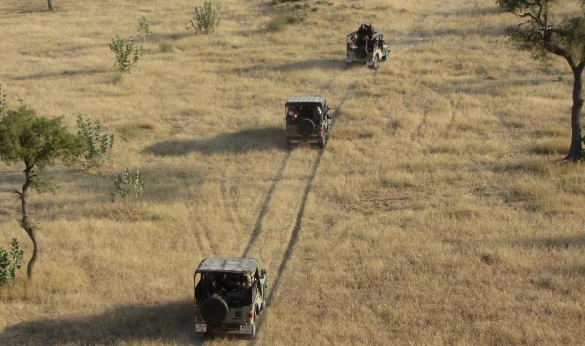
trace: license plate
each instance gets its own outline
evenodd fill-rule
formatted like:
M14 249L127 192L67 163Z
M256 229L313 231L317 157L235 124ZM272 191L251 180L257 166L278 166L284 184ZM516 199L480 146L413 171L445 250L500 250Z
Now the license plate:
M205 324L195 324L195 331L198 332L207 332L207 325Z
M252 334L253 330L253 325L240 325L240 334Z

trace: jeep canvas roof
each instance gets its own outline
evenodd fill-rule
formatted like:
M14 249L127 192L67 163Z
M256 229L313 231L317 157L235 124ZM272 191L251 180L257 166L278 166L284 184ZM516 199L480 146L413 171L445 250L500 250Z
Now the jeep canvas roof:
M326 99L324 96L320 95L301 95L297 96L294 96L290 97L286 103L286 105L291 104L319 104L323 107L326 103Z
M253 274L257 270L259 263L257 259L251 258L209 258L202 260L195 272L200 273L219 272L228 273Z

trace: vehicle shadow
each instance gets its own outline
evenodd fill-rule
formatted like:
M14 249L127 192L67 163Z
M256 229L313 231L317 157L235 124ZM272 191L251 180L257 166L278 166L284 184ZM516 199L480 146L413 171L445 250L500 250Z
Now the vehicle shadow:
M182 345L198 345L202 343L193 331L192 323L193 319L193 304L189 301L178 301L162 305L154 306L144 306L138 305L120 306L95 316L48 319L24 322L8 327L0 333L0 345L28 344L37 345L57 345L68 344L85 345L131 343L150 341L165 342Z
M245 68L238 69L239 72L248 73L262 71L273 71L282 72L313 69L328 70L345 70L345 59L310 59L308 60L275 65L260 64Z
M284 140L285 132L283 128L279 127L267 127L269 128L248 129L233 133L223 133L209 139L193 140L174 139L162 141L154 144L146 148L144 152L160 156L182 156L194 152L198 152L206 154L227 153L243 153L255 150L265 150L284 147Z

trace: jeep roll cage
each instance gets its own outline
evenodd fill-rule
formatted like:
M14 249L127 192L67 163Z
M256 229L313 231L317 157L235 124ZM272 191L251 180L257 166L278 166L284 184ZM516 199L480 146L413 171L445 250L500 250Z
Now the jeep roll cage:
M211 258L202 260L194 273L223 273L246 274L254 274L257 270L259 266L258 260L253 258Z

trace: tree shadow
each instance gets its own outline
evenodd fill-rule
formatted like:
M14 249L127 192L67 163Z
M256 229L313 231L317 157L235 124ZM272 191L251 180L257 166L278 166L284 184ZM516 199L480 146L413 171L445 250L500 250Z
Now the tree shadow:
M27 344L42 345L51 345L74 344L80 345L111 344L152 341L165 342L182 345L195 344L200 345L201 341L193 331L193 304L189 301L178 301L162 305L150 306L139 305L119 306L98 315L83 317L48 319L24 322L8 327L0 334L0 344L5 345Z
M557 78L549 77L518 77L520 78L509 77L505 79L495 80L487 76L478 76L481 77L472 82L464 83L454 83L451 85L446 85L439 88L435 88L435 91L442 93L460 93L474 95L499 95L504 88L538 86L547 84L564 83Z
M89 75L94 74L100 74L108 72L108 70L102 69L86 69L84 70L65 70L61 72L54 72L40 73L29 75L13 77L10 79L19 81L24 80L38 79L53 78L67 76Z
M156 143L146 148L144 152L160 156L180 156L187 155L192 152L198 152L206 154L225 153L243 153L258 149L258 151L284 147L285 130L280 127L267 127L269 128L249 129L233 133L223 133L209 139L195 140L191 140L171 139Z
M557 249L580 248L585 248L585 234L580 234L578 235L562 237L551 237L531 239L523 239L515 240L508 242L510 244L514 246L519 246L531 248L540 248Z
M179 33L153 33L150 38L152 40L156 42L159 41L172 40L174 41L182 39L186 37L196 36L193 32L181 32Z

